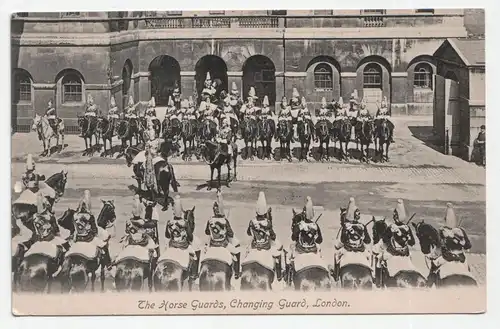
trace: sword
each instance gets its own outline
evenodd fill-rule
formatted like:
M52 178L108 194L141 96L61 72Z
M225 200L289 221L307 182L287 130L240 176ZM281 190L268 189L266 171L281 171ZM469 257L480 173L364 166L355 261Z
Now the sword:
M413 214L409 219L406 224L407 226L409 224L412 219L413 219L416 214L417 213L413 213Z
M323 213L321 213L316 220L315 222L316 224L321 217L322 217Z

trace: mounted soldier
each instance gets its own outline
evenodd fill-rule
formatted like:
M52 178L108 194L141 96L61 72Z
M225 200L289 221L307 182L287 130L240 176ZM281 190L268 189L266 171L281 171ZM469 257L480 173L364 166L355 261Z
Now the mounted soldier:
M234 111L234 108L230 105L231 101L231 99L229 95L224 98L224 103L222 111L221 119L229 118L228 119L230 120L232 117L238 124L239 122L239 121Z
M362 122L371 121L372 119L367 109L367 107L366 100L363 98L359 107L360 107L360 109L358 113L356 118L358 122Z
M165 114L165 119L167 119L171 122L173 119L177 119L177 109L171 95L169 97Z
M302 107L299 112L298 121L303 121L308 123L312 126L311 127L313 126L312 117L310 112L307 106L307 103L305 97L302 97L301 103Z
M188 103L188 107L186 111L187 118L190 120L194 120L197 119L198 114L196 110L194 101L193 100L192 96L189 96Z
M239 91L235 82L233 82L232 85L230 92L230 105L233 109L234 113L238 115L243 104L243 102L239 94Z
M57 133L57 126L59 122L59 121L55 107L53 106L53 102L51 98L48 102L47 111L46 109L45 115L48 120L49 124L54 131L55 132Z
M393 131L395 126L393 122L391 121L390 116L389 110L390 106L387 100L387 96L384 96L382 101L376 113L375 120L376 121L382 120L386 120L388 123L390 127L391 131ZM390 139L391 143L394 142L393 137L391 134Z
M150 151L153 157L157 155L159 148L159 139L155 130L153 121L148 119L147 124L147 130L144 132L146 145L150 146Z
M188 219L185 219L184 212L180 195L175 196L173 208L173 218L168 220L166 225L165 236L167 240L167 250L170 248L175 248L186 249L190 256L191 267L190 268L190 278L192 281L196 280L198 276L201 251L201 242L198 237L194 233L194 223L190 223Z
M110 108L107 115L107 119L111 121L111 120L115 120L119 119L119 114L118 112L119 110L116 103L114 96L111 96L110 103Z
M283 246L280 241L276 239L276 234L273 227L271 212L271 208L268 208L264 192L260 191L256 205L256 216L250 220L247 230L247 235L253 238L247 252L247 257L253 250L264 250L269 252L274 261L272 267L274 270L277 280L280 281L282 277L282 261L281 259L283 250ZM248 256L243 262L249 261Z
M153 95L148 103L147 108L145 114L146 119L149 120L154 120L154 119L158 120L156 112L156 108L155 99Z
M187 115L186 115L188 107L189 107L188 101L187 99L183 99L180 104L180 108L178 112L179 112L179 120L182 121L187 120Z
M278 121L284 120L288 121L292 121L292 116L290 108L291 107L287 105L287 100L285 96L283 96L280 106L280 112L278 116Z
M86 108L84 116L89 117L96 117L97 115L97 111L98 111L97 107L94 103L94 100L91 94L88 94Z
M202 91L202 100L203 98L206 102L207 101L207 97L210 102L211 102L215 99L216 89L214 85L216 81L212 81L210 73L207 70L206 77L204 84L204 88Z
M331 122L332 121L331 114L330 110L327 107L327 102L325 97L322 97L321 103L321 107L319 111L318 120L325 120L329 122Z
M177 80L174 85L174 89L172 93L174 104L174 105L178 111L180 108L181 98L181 94L179 86Z
M334 103L334 117L333 122L346 119L348 116L347 110L344 106L342 97L340 97L338 101Z
M289 103L290 110L292 111L292 116L295 118L297 118L299 113L302 108L303 110L303 105L301 101L300 95L297 89L297 88L294 87L292 91L292 96Z
M242 106L240 110L242 114L243 114L245 119L249 119L256 120L255 113L257 109L259 108L255 107L255 102L258 98L256 95L255 89L254 87L250 87L249 94L248 92L247 102Z
M35 163L31 154L27 155L26 165L25 169L26 169L25 173L21 176L21 181L24 187L30 190L34 193L38 192L39 188L39 181L41 181L45 180L45 176L43 175L39 175L39 174L35 172L36 167Z
M232 132L230 126L229 118L225 118L222 123L222 127L218 130L218 133L216 137L216 142L219 143L220 147L220 152L225 155L234 153L233 152L231 142Z
M137 119L136 109L134 100L132 96L129 96L129 99L128 104L126 110L125 118L130 119Z
M347 116L352 119L352 118L356 118L358 115L358 105L359 107L358 98L358 91L355 89L351 94L349 102L349 107L347 111Z
M232 266L236 280L240 277L240 256L241 258L240 244L239 240L235 237L229 221L225 214L225 210L221 192L217 191L217 200L213 206L213 216L207 222L205 230L205 234L210 237L208 247L223 247L228 250L232 257Z
M263 100L262 102L262 106L260 114L260 119L262 120L273 119L273 113L269 106L269 99L267 95L265 95Z

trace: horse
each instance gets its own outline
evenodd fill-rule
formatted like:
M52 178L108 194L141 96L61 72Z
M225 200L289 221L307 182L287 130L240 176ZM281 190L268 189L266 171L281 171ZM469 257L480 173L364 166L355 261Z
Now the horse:
M194 149L194 140L196 136L197 121L192 119L182 120L181 138L182 137L184 149L183 154L183 159L184 161L188 160L191 161L192 153L191 153Z
M291 121L283 120L278 121L278 125L275 139L280 142L280 158L284 157L283 156L283 150L286 154L286 157L290 163L292 160L290 146L291 142L293 138L294 133L293 128Z
M11 208L11 213L13 218L22 220L20 221L34 233L34 229L32 221L33 216L37 211L37 207L35 203L18 203L16 199ZM65 170L60 170L62 171L54 174L44 181L46 185L54 190L55 194L55 199L50 196L46 196L47 200L52 207L56 201L64 195L65 188L67 181L67 176L68 172ZM44 177L42 175L42 180Z
M57 118L56 129L54 130L50 124L49 119L45 116L41 116L35 113L32 126L32 130L36 131L38 135L38 139L42 141L44 150L42 153L42 156L46 154L49 156L51 155L51 139L54 138L56 139L56 147L58 150L58 154L64 147L64 133L65 127L64 122L61 118ZM61 150L59 150L59 137L61 137L61 145Z
M242 123L242 136L245 144L246 156L248 158L250 158L250 160L254 160L254 150L257 150L257 138L259 134L257 124L255 119L246 118Z
M357 150L359 148L358 144L361 144L361 155L360 162L366 161L365 162L369 163L370 159L369 158L369 147L372 141L374 128L372 121L358 121L355 126L356 146Z
M204 119L198 130L199 136L200 141L204 142L205 141L209 141L216 137L217 131L217 126L215 122L209 119Z
M299 162L304 160L308 161L308 155L311 141L314 139L314 131L312 121L303 119L303 120L298 122L297 126L297 130L301 146L300 149Z
M261 142L263 151L262 156L263 159L271 159L272 151L272 139L276 132L276 129L274 120L270 118L265 119L260 119L258 126L259 134L259 138Z
M92 241L88 242L75 242L67 253L63 264L60 277L62 281L61 284L61 290L63 293L72 291L81 292L85 291L89 281L88 276L90 273L91 291L95 291L96 272L100 267L100 274L101 292L104 292L105 276L105 267L109 264L110 260L105 258L105 254L109 252L109 248L108 241L110 237L109 229L114 229L116 218L115 206L113 200L100 200L103 204L96 221L98 229L97 237L101 237L106 244L102 249L96 247ZM58 224L62 227L70 231L71 236L78 230L74 221L75 212L69 208L65 215L58 220Z
M134 136L136 139L136 147L139 143L139 135L140 131L139 124L139 120L136 118L129 118L127 119L123 119L118 122L116 130L118 138L122 141L122 146L124 149L127 145L127 139L129 142L129 146L132 146L132 140Z
M393 234L385 221L386 220L376 221L373 219L374 222L372 230L373 236L373 244L375 245L380 242L385 246L385 253L389 253L390 255L383 265L380 277L374 277L377 281L377 287L381 282L381 285L390 288L423 288L427 286L426 280L413 264L411 258L408 248L409 247L406 235Z
M170 139L177 140L178 138L181 134L181 122L176 118L171 119L167 117L166 116L162 123L162 135L165 140Z
M465 286L470 287L478 285L477 281L471 274L469 268L465 268L467 263L456 262L448 262L451 266L455 265L460 271L451 271L446 277L442 277L441 272L437 275L433 275L430 273L426 284L430 287L434 284L438 287L448 287ZM415 228L416 234L419 240L422 253L426 256L436 253L436 256L440 255L443 245L438 230L431 225L422 221L418 223L412 223L413 227ZM427 266L430 268L433 266L429 265Z
M234 117L226 115L226 117L228 117L230 123L230 127L232 135L233 142L236 143L237 139L238 132L240 127L239 122L239 121L234 118Z
M160 258L153 274L153 284L155 291L181 291L183 288L183 284L188 278L191 271L191 265L188 252L187 250L183 250L171 245L166 250L164 254ZM194 215L195 207L184 211L184 219L187 224L186 230L191 231L187 234L192 236L194 229L194 225L195 219ZM178 236L182 235L179 229L174 229L173 234ZM190 292L192 289L192 281L188 279L188 288ZM186 262L181 265L181 261ZM168 225L165 230L168 231ZM187 240L186 243L190 243Z
M219 189L221 185L221 169L223 165L227 166L228 173L226 183L228 187L231 180L231 162L233 162L233 166L234 174L233 180L236 181L237 179L237 162L238 148L235 143L231 143L232 153L228 152L229 148L227 144L220 144L209 141L205 141L202 155L205 161L209 166L211 171L209 183L206 190L211 190L212 187L211 184L213 181L214 170L217 169L218 175L217 180ZM222 149L226 146L228 149L224 150Z
M93 116L78 115L77 118L78 125L80 129L81 134L79 135L84 139L85 145L85 150L84 154L87 153L91 156L93 152L92 145L92 137L95 137L96 146L98 142L97 129L97 117Z
M147 127L148 123L148 120L151 120L153 124L153 128L157 137L161 135L162 125L159 119L155 117L141 117L139 120L141 127Z
M381 158L381 162L389 161L389 155L388 157L389 148L393 134L393 128L389 123L387 119L375 119L374 124L375 128L374 135L375 152L380 154ZM385 151L383 150L385 145Z
M329 291L332 287L332 282L329 271L330 270L319 253L319 251L315 252L296 253L294 261L295 266L289 268L289 271L286 275L286 281L297 291ZM316 245L316 235L303 231L299 230L298 238L296 243L300 242L300 244L308 247ZM292 208L292 232L298 230L300 223L306 220L305 211L297 212ZM300 263L302 266L298 267Z
M104 151L102 155L100 155L105 157L107 153L107 149L106 147L107 141L109 141L110 147L110 151L112 151L113 147L112 140L115 135L115 127L116 119L108 119L104 117L100 117L96 120L98 120L97 125L97 129L98 135L102 138L103 142ZM112 154L109 155L112 156Z
M199 291L229 291L232 289L231 282L231 278L233 273L232 266L232 257L229 251L223 247L208 247L206 250L205 259L201 259L201 263L199 279ZM213 256L214 253L217 256Z
M341 120L338 120L333 123L333 127L332 131L334 143L335 145L335 141L338 140L340 145L340 160L349 161L349 151L348 147L351 139L351 135L352 127L350 119L345 119Z
M319 120L316 124L315 128L316 132L315 136L316 136L315 140L320 143L319 144L319 151L320 161L325 161L323 160L329 161L330 159L329 154L330 132L329 122L325 119L322 120ZM325 144L325 149L323 148L323 144ZM326 150L325 152L323 151Z

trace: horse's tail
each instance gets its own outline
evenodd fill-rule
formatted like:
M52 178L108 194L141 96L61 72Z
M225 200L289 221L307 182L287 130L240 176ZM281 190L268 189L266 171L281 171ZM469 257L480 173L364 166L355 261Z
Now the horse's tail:
M241 281L241 290L269 290L274 274L273 272L265 268L261 264L255 263L251 265L247 265L248 268L242 270Z
M226 290L228 283L226 279L226 274L224 271L214 269L213 272L207 264L203 264L200 272L199 283L199 287L200 291L222 291Z
M48 264L40 259L39 263L33 264L29 263L28 259L24 259L26 260L22 261L18 270L20 275L19 276L19 284L21 291L30 292L43 292L47 286L48 270Z
M85 266L82 265L84 264L73 264L69 270L68 276L69 282L69 286L76 291L80 292L85 290L86 287L88 282L88 278Z
M135 267L123 266L118 265L116 269L115 280L115 286L118 291L132 290L137 291L141 291L144 279L144 273L143 269L139 267Z
M153 284L155 291L181 291L183 284L183 268L171 261L166 260L160 262L157 267L153 275Z

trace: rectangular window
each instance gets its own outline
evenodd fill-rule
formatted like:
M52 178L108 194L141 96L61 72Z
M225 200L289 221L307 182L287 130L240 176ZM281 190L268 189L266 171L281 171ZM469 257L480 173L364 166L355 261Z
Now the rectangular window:
M434 14L434 9L416 9L416 13Z
M381 76L377 74L365 74L364 76L363 87L366 88L381 88L382 81L381 80Z
M22 80L18 82L15 97L15 102L23 101L26 102L30 102L31 100L31 84L29 80Z
M223 9L222 11L220 10L218 11L209 11L209 14L212 15L225 15L225 11Z
M324 72L318 71L320 72L315 72L314 77L314 81L315 89L324 90L332 90L333 88L333 83L332 76L330 72Z
M81 12L63 12L62 14L61 12L61 17L65 18L68 17L79 17L81 16Z
M82 85L78 83L74 83L71 82L64 84L63 95L63 103L72 102L81 102L82 100Z
M370 9L368 10L363 10L362 9L361 14L368 15L384 15L386 12L386 10L382 9Z
M314 10L314 15L319 16L332 16L333 14L333 10Z
M287 10L270 10L269 12L268 10L268 15L281 16L286 16L287 14Z
M432 78L430 73L426 72L415 72L414 75L414 85L415 87L424 88L432 88Z
M182 16L182 11L167 11L167 15L170 16Z

